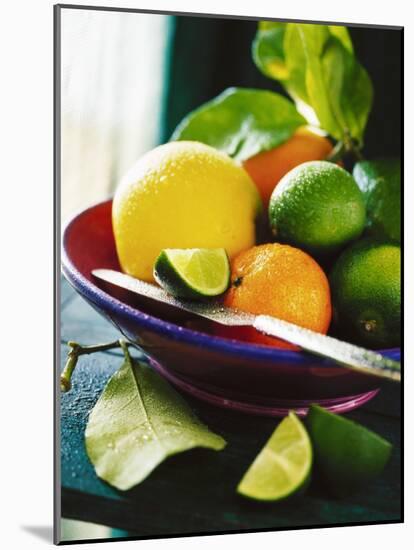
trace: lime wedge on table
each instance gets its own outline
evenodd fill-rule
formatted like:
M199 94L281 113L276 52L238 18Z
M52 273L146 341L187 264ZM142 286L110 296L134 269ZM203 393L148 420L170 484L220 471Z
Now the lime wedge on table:
M258 500L269 501L275 501L285 498L294 493L302 487L310 476L312 461L312 449L309 437L302 423L294 413L290 412L288 416L281 421L264 447L249 468L238 486L237 491L243 496Z
M326 410L316 405L311 405L307 419L307 423L313 446L316 464L330 491L336 496L344 496L357 490L363 485L379 474L387 463L391 453L392 445L383 438L366 428L350 420Z
M218 296L227 290L230 280L230 266L226 251L222 248L217 249L163 249L155 262L154 271L154 277L160 285L173 295L180 297L193 299Z

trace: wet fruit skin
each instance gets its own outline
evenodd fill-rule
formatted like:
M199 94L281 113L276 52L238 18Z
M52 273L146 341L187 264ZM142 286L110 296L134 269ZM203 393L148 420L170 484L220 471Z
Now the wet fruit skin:
M243 166L255 183L261 195L265 208L267 208L271 195L275 187L283 176L295 167L304 162L314 160L323 160L330 154L333 148L331 143L328 139L313 132L304 127L296 131L292 137L280 145L268 151L264 151L245 161Z
M329 284L326 275L314 259L303 251L293 247L276 243L270 243L253 247L239 254L232 262L231 286L225 295L224 305L255 314L268 314L321 333L327 333L331 319L331 305ZM217 325L215 329L216 334L230 338L287 349L299 349L291 344L265 335L250 327L226 327Z
M393 242L378 241L371 238L366 238L356 243L344 251L335 264L330 276L335 323L339 329L343 338L374 349L399 346L401 334L401 278L400 269L401 253L399 245Z
M161 252L154 265L154 277L158 284L174 296L184 298L196 300L202 300L206 298L223 294L230 284L230 267L228 258L224 249L196 249L174 250L168 249Z
M279 242L284 242L305 250L315 257L324 257L336 253L348 243L358 238L362 233L365 223L365 206L362 193L350 173L335 164L325 161L312 161L301 164L284 176L272 194L269 206L269 219L274 239Z
M168 143L157 147L140 158L122 180L115 193L112 208L113 229L118 257L123 271L133 276L153 283L153 264L163 248L224 248L230 257L255 244L256 235L255 222L262 210L261 200L254 183L243 168L228 156L206 145L195 142L180 141Z

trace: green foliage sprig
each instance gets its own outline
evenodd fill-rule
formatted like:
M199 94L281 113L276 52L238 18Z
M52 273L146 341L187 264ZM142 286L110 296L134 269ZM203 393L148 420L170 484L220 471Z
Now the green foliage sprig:
M303 114L310 124L318 125L335 139L344 143L347 149L361 149L363 142L363 137L373 100L373 88L369 75L356 58L351 39L346 27L325 25L271 22L260 22L252 48L254 62L261 72L270 78L279 81L295 102L299 111Z

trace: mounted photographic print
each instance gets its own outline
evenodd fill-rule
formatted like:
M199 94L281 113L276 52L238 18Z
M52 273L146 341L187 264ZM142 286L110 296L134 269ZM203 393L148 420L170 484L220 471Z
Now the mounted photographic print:
M355 25L331 22L289 21L55 5L56 254L57 260L55 538L56 543L222 534L402 522L401 396L402 82L402 27Z

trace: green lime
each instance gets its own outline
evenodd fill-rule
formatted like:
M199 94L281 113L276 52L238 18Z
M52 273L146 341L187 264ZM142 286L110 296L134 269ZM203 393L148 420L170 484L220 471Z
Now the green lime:
M395 158L381 159L374 161L362 161L356 164L353 171L353 175L359 187L364 195L367 213L367 234L377 237L390 239L400 241L401 237L401 167L400 160Z
M173 295L184 298L195 299L218 296L227 290L230 280L230 266L226 251L222 248L216 249L165 249L161 251L154 265L154 277L160 285Z
M294 413L290 412L288 416L281 421L264 447L255 459L243 477L237 488L238 493L248 498L265 501L276 501L287 497L298 491L303 486L310 476L312 461L312 449L309 437L302 423Z
M316 255L326 255L338 250L347 243L359 237L363 230L365 223L365 207L362 193L352 176L345 170L337 165L326 161L311 161L299 165L284 176L274 190L271 197L269 207L269 220L275 240L296 246Z
M338 496L344 496L360 489L362 485L368 482L381 473L390 457L392 446L388 441L366 428L350 420L326 410L316 405L311 405L306 421L312 442L315 459L315 464L321 476L332 493Z
M401 310L401 253L399 244L391 242L380 242L367 238L354 244L343 252L335 264L330 276L330 282L335 322L345 338L373 348L400 346Z

